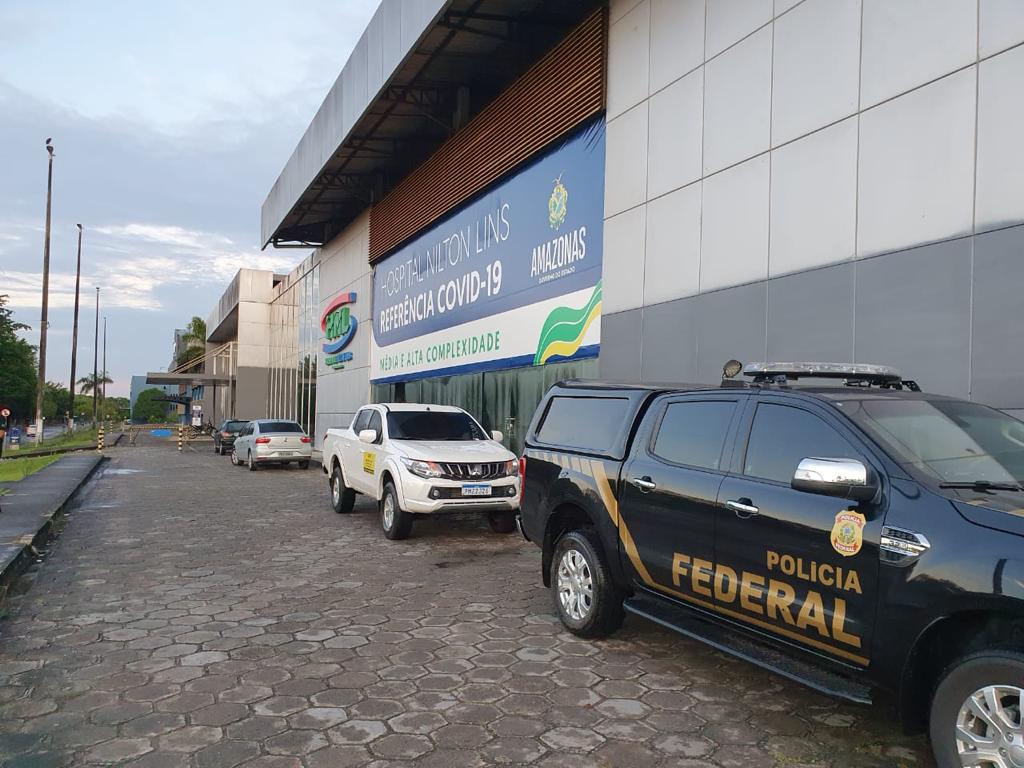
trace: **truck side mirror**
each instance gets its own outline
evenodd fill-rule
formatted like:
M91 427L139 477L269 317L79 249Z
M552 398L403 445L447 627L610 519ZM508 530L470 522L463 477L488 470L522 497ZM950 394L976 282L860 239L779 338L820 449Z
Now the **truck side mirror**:
M377 439L377 431L373 429L363 429L358 434L359 441L366 444L374 444Z
M812 457L801 460L793 476L791 487L799 491L866 502L874 498L878 491L879 483L873 471L859 460L844 458L824 458Z
M492 430L490 434L491 435L491 439L497 442L501 442L503 440L504 436L503 432L499 430Z

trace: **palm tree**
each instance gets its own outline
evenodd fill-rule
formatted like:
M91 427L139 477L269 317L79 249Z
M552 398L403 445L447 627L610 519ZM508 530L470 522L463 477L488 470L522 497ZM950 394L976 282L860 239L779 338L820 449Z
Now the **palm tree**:
M76 383L79 385L81 394L87 394L92 392L97 386L101 391L104 383L113 383L113 381L105 371L94 377L92 373L79 379Z
M175 362L180 366L191 360L202 356L206 351L205 347L207 332L205 320L197 316L193 316L181 337L185 344L185 348L179 355Z

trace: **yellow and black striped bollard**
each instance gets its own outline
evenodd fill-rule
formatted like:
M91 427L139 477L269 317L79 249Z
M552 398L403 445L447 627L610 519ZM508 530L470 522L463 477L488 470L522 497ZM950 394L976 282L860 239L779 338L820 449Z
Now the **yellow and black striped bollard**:
M183 433L184 429L183 426L179 425L178 430L178 450L180 453L183 449Z
M97 452L102 452L104 448L104 428L102 424L98 430Z

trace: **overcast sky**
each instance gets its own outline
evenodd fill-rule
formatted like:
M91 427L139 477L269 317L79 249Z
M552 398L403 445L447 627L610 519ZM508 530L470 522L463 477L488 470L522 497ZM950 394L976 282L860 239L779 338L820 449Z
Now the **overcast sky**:
M33 327L24 336L38 345L46 184L46 137L55 144L47 379L67 385L70 367L77 222L84 226L78 377L92 370L96 285L102 286L100 315L108 318L107 368L115 382L107 394L127 395L131 376L168 366L175 327L183 327L194 313L205 318L240 266L287 271L309 253L302 250L259 251L259 211L264 198L343 65L376 6L378 0L230 0L145 3L109 0L4 0L0 5L0 293L8 293L17 319Z

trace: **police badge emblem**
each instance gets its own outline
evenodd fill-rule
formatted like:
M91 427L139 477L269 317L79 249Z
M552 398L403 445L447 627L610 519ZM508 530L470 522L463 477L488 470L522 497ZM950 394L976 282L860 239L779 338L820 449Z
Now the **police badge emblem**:
M866 523L866 519L863 515L847 508L836 514L834 525L831 532L830 539L833 548L836 552L845 557L856 555L862 547L863 541L863 528Z

